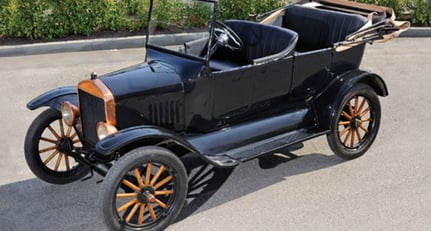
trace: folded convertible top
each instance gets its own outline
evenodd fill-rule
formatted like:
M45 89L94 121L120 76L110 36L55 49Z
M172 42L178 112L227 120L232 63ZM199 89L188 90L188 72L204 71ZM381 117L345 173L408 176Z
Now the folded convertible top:
M360 44L367 43L365 42L371 43L375 41L380 42L384 42L397 37L403 32L407 30L410 26L410 22L404 21L395 21L396 16L392 8L355 2L343 0L312 0L310 1L302 1L301 5L313 8L321 9L340 12L359 15L366 17L368 21L363 27L345 37L344 41L333 44L337 51L341 51ZM274 10L263 15L261 23L272 24L280 17L284 15L286 11L292 5L287 5L287 6Z

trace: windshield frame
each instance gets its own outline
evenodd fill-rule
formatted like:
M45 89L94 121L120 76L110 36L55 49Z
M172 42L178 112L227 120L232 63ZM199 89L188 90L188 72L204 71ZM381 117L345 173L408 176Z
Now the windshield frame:
M163 51L183 57L189 57L192 59L198 59L204 62L206 64L205 65L209 66L210 54L211 49L212 45L212 39L214 35L215 27L217 18L216 17L218 10L218 0L192 0L198 2L203 2L212 3L213 5L213 9L211 18L209 22L209 36L207 44L207 49L205 57L199 58L201 57L196 57L187 55L178 51L178 52L173 51L157 45L149 43L150 39L150 29L153 25L152 24L152 17L154 5L154 0L150 0L150 5L148 11L147 27L146 36L145 46L146 48L151 47L155 47L159 50Z

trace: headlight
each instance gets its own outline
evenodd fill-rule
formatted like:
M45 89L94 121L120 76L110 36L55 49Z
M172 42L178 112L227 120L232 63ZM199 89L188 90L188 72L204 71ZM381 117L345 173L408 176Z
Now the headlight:
M103 122L99 122L96 129L99 140L101 140L108 136L117 132L119 132L118 131L115 126L113 126Z
M73 126L76 122L77 118L79 115L79 109L68 101L67 101L62 104L61 109L62 117L65 123L69 126Z

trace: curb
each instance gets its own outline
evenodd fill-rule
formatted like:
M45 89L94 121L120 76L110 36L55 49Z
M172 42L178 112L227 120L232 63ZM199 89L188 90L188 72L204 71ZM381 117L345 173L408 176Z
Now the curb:
M69 52L116 49L139 48L143 48L145 43L146 36L135 36L131 37L111 38L103 39L81 40L70 41L52 42L22 45L0 46L0 57L5 57L29 55L45 54ZM152 39L157 39L159 45L164 46L183 44L184 42L201 38L203 37L205 33L184 33L180 34L165 34L152 36ZM408 38L431 37L431 27L422 28L418 27L413 27L402 33L399 37Z
M400 37L408 38L427 37L431 37L431 27L411 27L406 31L401 34Z
M142 48L145 46L146 36L135 36L131 37L111 38L103 39L81 40L54 42L20 45L4 46L0 46L0 57L5 57L29 55L46 54L55 53L84 51L118 49L137 48ZM184 42L197 39L204 37L205 33L182 33L180 34L170 34L156 35L152 36L152 40L156 39L158 45L165 46L183 44Z

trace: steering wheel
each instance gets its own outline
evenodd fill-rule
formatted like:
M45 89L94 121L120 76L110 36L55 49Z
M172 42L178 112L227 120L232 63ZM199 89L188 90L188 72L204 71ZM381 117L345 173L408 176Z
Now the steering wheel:
M210 58L219 47L226 47L233 51L238 51L242 50L244 46L243 42L236 32L233 31L230 27L223 23L218 21L216 21L216 27L214 30L214 38L215 42L210 51Z
M223 43L219 45L221 45L227 47L233 51L240 51L243 47L244 45L241 39L236 32L233 31L230 27L223 23L218 21L216 21L217 28L216 26L215 31L215 37L217 41ZM227 36L228 40L222 38L224 34L225 35Z

